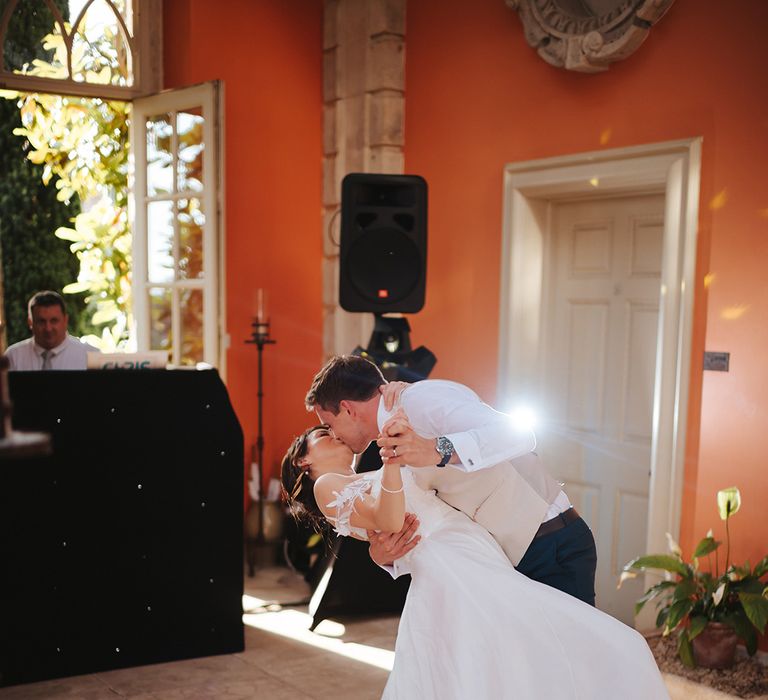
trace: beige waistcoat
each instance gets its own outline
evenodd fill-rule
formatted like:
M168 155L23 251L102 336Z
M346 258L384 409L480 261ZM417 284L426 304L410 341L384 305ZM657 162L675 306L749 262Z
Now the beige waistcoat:
M411 470L417 483L424 489L434 489L442 500L466 514L490 532L516 567L520 562L543 520L549 507L561 491L561 487L546 471L539 457L534 452L494 466L469 473L449 466L442 468L433 467L415 468Z

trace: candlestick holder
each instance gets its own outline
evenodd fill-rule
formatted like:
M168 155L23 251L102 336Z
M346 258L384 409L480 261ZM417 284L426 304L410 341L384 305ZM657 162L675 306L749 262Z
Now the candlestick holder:
M257 316L251 324L251 338L244 343L255 344L258 352L257 359L257 427L256 455L258 468L257 473L259 496L256 505L258 512L258 532L254 542L249 540L246 550L249 576L253 577L256 561L259 557L266 558L269 553L264 534L264 506L263 459L264 446L263 425L263 352L266 345L276 344L276 340L270 338L270 322L263 317Z

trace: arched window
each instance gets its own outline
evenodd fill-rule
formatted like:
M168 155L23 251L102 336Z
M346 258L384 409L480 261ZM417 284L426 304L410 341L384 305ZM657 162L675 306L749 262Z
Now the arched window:
M163 13L160 0L0 0L0 88L127 100L157 91L161 88L162 22L150 21Z

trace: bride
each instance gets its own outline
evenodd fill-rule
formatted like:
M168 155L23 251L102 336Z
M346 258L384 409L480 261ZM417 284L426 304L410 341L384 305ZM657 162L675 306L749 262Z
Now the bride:
M297 437L282 461L282 482L291 502L311 519L326 518L340 535L367 539L366 530L397 532L402 528L406 510L418 516L420 544L398 561L402 571L412 574L412 581L399 625L394 664L382 698L389 699L554 700L650 700L670 698L645 639L631 627L575 598L518 573L495 540L484 528L416 484L408 468L387 464L378 471L358 474L352 470L353 452L325 426L318 426Z

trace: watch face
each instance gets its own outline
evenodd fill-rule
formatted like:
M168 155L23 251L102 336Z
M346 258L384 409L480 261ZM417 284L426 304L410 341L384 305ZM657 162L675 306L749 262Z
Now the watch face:
M444 457L450 457L454 451L454 447L452 443L448 438L444 437L438 437L436 444L437 451Z

